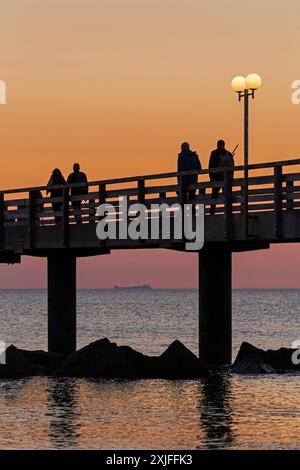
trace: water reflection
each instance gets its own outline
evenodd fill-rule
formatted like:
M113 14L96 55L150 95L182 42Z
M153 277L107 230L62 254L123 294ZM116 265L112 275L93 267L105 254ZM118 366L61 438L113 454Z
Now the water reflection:
M49 430L49 438L51 443L51 447L56 448L74 448L76 447L79 434L76 429L80 421L80 415L77 410L77 399L79 392L79 383L74 379L66 379L50 380L47 388L48 404L48 413L50 417Z
M23 449L227 449L299 449L300 411L300 388L299 377L292 374L263 376L236 376L223 372L198 380L178 381L156 380L123 381L113 380L63 379L44 377L6 381L0 379L0 411L1 417L0 448Z
M219 448L226 448L231 447L234 441L234 435L232 429L232 412L233 414L232 403L231 378L229 374L225 372L214 372L202 381L202 399L200 403L200 426L205 435L201 446L210 449Z
M25 378L13 380L7 379L2 379L0 383L0 393L3 394L4 399L7 406L13 406L21 398L23 393L23 389L26 388L27 384L32 382L31 378L25 376Z

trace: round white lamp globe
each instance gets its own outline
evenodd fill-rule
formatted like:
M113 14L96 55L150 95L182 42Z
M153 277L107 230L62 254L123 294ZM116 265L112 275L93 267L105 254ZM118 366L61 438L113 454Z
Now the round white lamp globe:
M246 85L247 89L254 90L256 90L261 87L262 83L262 79L261 78L258 74L252 73L246 77Z
M231 85L233 91L238 92L242 92L247 88L246 84L246 80L245 77L241 76L237 76L232 80Z

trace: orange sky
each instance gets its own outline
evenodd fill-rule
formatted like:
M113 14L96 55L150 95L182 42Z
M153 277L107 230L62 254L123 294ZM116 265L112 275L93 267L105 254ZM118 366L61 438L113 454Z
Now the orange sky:
M263 76L264 85L251 105L250 161L255 162L300 157L299 139L300 107L291 103L291 82L300 78L299 61L299 29L300 5L298 0L254 0L248 3L229 0L184 0L9 0L2 0L0 9L0 79L7 83L7 104L0 107L1 188L46 184L52 167L59 166L67 176L73 161L79 161L91 180L175 170L179 144L187 139L198 152L203 165L207 165L209 153L218 138L223 137L231 149L237 143L241 144L236 163L242 163L242 108L230 88L230 80L237 74L257 72ZM109 257L80 261L79 285L98 286L144 281L163 286L197 285L195 256L167 252L146 254L138 252L116 253ZM282 285L287 286L295 282L290 272L299 249L295 246L279 248L268 253L235 255L235 286ZM0 266L0 287L43 285L44 260L27 260L21 267ZM114 274L105 279L100 275L103 262ZM255 263L259 260L262 269L257 273ZM274 263L279 266L280 273L274 269ZM282 269L288 273L283 280Z

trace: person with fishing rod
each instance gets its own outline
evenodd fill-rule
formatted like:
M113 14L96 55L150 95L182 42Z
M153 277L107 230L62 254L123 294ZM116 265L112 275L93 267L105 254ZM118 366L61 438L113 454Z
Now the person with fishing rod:
M238 144L232 152L228 151L226 148L224 140L219 140L217 143L217 148L211 152L209 163L209 169L222 168L230 167L234 167L234 156L238 147ZM212 182L217 181L224 181L224 171L214 172L210 173L210 179ZM211 198L215 200L218 196L221 187L212 188L212 193ZM232 189L232 185L234 172L230 170L229 175L230 186ZM216 206L215 204L211 204L210 212L211 216L215 214ZM224 185L222 188L224 194Z

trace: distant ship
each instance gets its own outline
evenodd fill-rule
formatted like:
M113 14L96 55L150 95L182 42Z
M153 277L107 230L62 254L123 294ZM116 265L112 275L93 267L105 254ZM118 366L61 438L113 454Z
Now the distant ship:
M129 286L114 286L114 289L152 289L152 287L150 285L146 284L141 284L143 285Z

